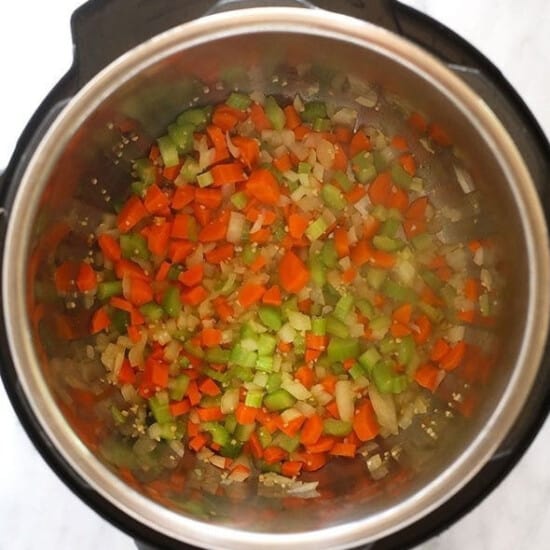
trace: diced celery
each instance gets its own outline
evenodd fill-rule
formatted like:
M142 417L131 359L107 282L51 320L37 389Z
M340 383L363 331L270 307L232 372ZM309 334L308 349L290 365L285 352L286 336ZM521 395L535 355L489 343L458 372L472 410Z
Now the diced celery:
M266 391L271 394L275 391L280 388L282 381L282 377L280 373L276 372L275 373L271 373L268 378L268 381L266 385Z
M311 331L314 335L321 336L325 335L326 333L327 322L326 318L320 317L312 318L311 322L312 328L311 326Z
M170 136L166 135L159 138L157 140L158 145L163 162L165 167L171 167L175 166L179 164L179 158L178 151L176 145Z
M312 165L310 163L304 162L299 162L297 169L298 174L307 174L311 173L312 169Z
M152 185L156 180L157 174L157 170L150 159L146 158L142 158L137 160L133 162L133 169L138 177L141 181L146 186Z
M214 443L222 447L229 443L231 436L230 434L223 425L217 422L202 422L201 425L202 430L210 434Z
M286 121L286 117L283 109L279 106L277 102L272 96L268 96L265 101L265 105L264 106L266 115L271 123L272 127L276 130L282 130L285 126Z
M424 302L419 302L418 305L422 312L426 314L426 315L432 323L439 323L443 319L444 315L442 310Z
M400 365L407 366L413 358L416 347L414 339L410 334L400 339L402 340L397 345L398 360Z
M433 240L433 236L427 233L424 233L413 236L411 240L413 245L417 251L426 251L430 249L436 247Z
M375 151L372 153L374 165L377 172L381 172L387 169L389 164L387 157L383 155L381 151Z
M251 435L255 430L256 426L255 422L251 424L242 425L244 424L238 424L235 430L234 434L237 440L243 443L249 440Z
M166 289L164 294L162 302L162 306L167 314L171 317L176 317L181 313L182 305L179 289L175 286L171 286Z
M369 300L365 299L359 299L356 303L357 308L361 314L370 319L374 316L375 312L374 307Z
M369 376L371 372L376 363L382 359L381 355L374 346L368 348L364 353L359 356L358 361L360 365L364 368Z
M267 372L269 373L273 371L273 365L274 361L272 356L259 356L256 362L256 369L263 372Z
M385 235L375 235L372 240L373 244L377 249L388 252L394 252L399 250L403 248L405 244L402 240L389 237Z
M184 162L180 174L181 178L186 182L194 182L197 176L201 170L198 162L191 157L187 157Z
M283 323L282 320L281 309L274 306L261 306L258 310L258 315L262 323L269 328L277 332L281 327Z
M145 260L149 259L150 254L148 248L146 239L141 235L137 233L129 233L120 235L120 245L123 258L134 259L140 259Z
M312 125L312 129L317 132L326 132L330 131L332 124L330 120L330 119L318 117L314 120Z
M275 337L268 334L261 334L258 339L258 353L260 357L265 356L272 356L276 348L277 341Z
M237 422L236 418L234 414L226 414L225 416L224 423L224 427L230 434L234 433L235 430L237 426Z
M251 368L256 365L257 357L257 353L253 351L246 350L238 343L232 348L230 358L230 362L243 367Z
M376 385L378 390L383 393L392 393L393 386L392 379L395 374L391 362L382 360L377 363L372 370L372 376L373 380Z
M383 224L380 230L380 235L382 235L393 238L396 234L401 225L400 219L389 217Z
M222 383L220 384L225 384L227 381L228 377L226 373L218 371L213 368L209 367L203 367L202 372L204 375L209 377L216 381Z
M323 243L320 255L323 263L327 268L332 269L336 267L338 262L338 255L336 250L335 243L333 239L329 239Z
M245 405L249 407L258 408L262 407L262 402L264 395L264 390L249 390L246 395L245 400Z
M305 340L304 336L300 333L296 333L293 343L293 348L295 355L299 356L303 356L305 353L306 348L305 347Z
M352 167L357 179L360 183L365 184L371 181L378 174L374 164L374 156L368 152L362 151L352 158Z
M184 265L178 264L172 264L168 272L167 278L171 281L176 281L180 275L185 269Z
M311 279L314 285L321 287L325 286L326 280L326 276L325 267L322 262L320 254L311 254L309 260L309 264Z
M252 101L248 95L243 93L237 92L232 92L226 101L226 104L231 107L239 110L244 111L249 107Z
M121 295L123 290L121 281L105 281L98 284L97 297L100 300L106 300L113 296Z
M270 411L280 411L292 407L297 400L287 391L281 388L280 388L265 396L263 402L264 406Z
M259 253L257 247L253 246L249 243L246 243L243 247L241 254L241 259L245 265L249 265L253 263L257 257Z
M338 320L345 322L354 308L354 299L353 295L349 294L344 294L338 301L335 307L333 314Z
M351 191L354 185L350 180L346 173L342 171L338 171L333 174L334 178L338 184L344 191L345 192Z
M211 172L212 171L208 171L197 175L196 179L198 184L201 188L207 187L213 184L214 182L213 176Z
M216 364L226 364L229 362L231 353L230 350L224 349L218 346L209 348L205 351L205 358L209 363Z
M292 437L281 432L276 435L273 441L273 445L275 445L281 448L290 453L295 452L298 448L300 444L300 437L297 435Z
M152 425L149 429L153 429L153 426L157 426L158 434L161 439L170 440L180 440L184 436L185 432L185 428L183 424L175 421L172 421L161 424Z
M203 108L192 108L185 111L177 117L177 123L182 125L185 124L190 124L194 126L197 131L203 131L210 122L211 118L212 106L208 106Z
M346 324L332 315L329 315L326 319L326 332L330 335L340 338L347 338L349 335L349 329Z
M257 432L258 438L262 447L265 448L271 445L272 441L272 437L270 432L263 426L262 426L258 428Z
M331 337L327 350L327 355L329 359L336 361L344 361L347 359L356 358L359 354L359 339L345 338Z
M387 276L387 271L382 269L374 268L367 268L366 275L367 281L370 286L376 290L379 290L382 286Z
M222 446L219 451L220 455L224 457L233 458L237 458L241 454L243 445L239 442L232 438L231 438L226 445Z
M234 207L241 211L248 203L248 199L246 195L243 191L240 191L233 194L230 199Z
M296 296L294 296L284 301L281 307L281 311L284 318L288 319L288 315L289 311L298 311L298 302Z
M170 412L169 407L169 400L167 392L159 392L158 394L149 399L148 403L152 413L156 421L160 424L171 421L173 418Z
M122 334L126 334L128 327L130 323L130 319L129 314L125 311L115 308L110 315L112 325L118 333Z
M326 104L321 101L309 101L304 106L304 110L300 114L302 121L309 123L314 123L315 119L320 118L327 118L327 113Z
M204 358L204 353L203 349L199 346L194 344L189 340L183 343L183 348L186 352L195 357L202 359Z
M403 302L416 303L418 299L418 296L412 288L403 286L388 278L382 285L381 290L386 296L396 301Z
M490 298L488 293L484 293L480 295L479 300L479 307L481 315L486 317L491 315L491 303Z
M237 365L231 369L230 374L231 378L236 378L244 382L251 382L254 377L254 372L251 368Z
M168 134L177 147L180 153L184 154L190 152L193 148L193 136L195 128L190 124L176 124L168 125Z
M327 223L323 217L319 217L314 221L309 224L305 231L306 235L310 241L314 241L320 238L324 234L328 227Z
M386 334L391 326L392 320L388 317L382 316L370 320L369 324L369 328L372 333L372 337L377 340L382 339Z
M333 436L340 437L344 437L350 434L352 430L352 423L347 421L339 420L331 418L328 418L323 421L323 432L328 435Z
M152 322L158 321L163 317L164 313L163 308L154 302L150 302L145 304L139 308L141 313L143 314L147 321Z
M365 374L364 370L360 364L356 363L348 370L349 375L351 376L353 380L356 380L361 377Z
M433 271L425 270L420 273L420 274L425 283L433 290L438 293L444 284L441 280Z
M398 345L395 339L391 335L386 335L378 344L380 352L384 355L388 355L394 353L398 349Z
M373 217L382 222L383 222L389 217L389 209L381 205L376 205L370 212Z
M391 176L394 183L398 186L404 189L408 190L412 183L412 177L406 172L402 166L398 164L394 164L391 169Z

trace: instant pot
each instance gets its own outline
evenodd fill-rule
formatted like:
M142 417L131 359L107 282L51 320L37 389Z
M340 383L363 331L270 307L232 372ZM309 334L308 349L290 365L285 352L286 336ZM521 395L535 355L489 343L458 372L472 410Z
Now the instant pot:
M1 373L8 395L28 435L53 470L83 501L146 548L188 548L190 543L205 547L258 547L330 546L377 549L410 547L440 532L480 502L504 477L524 453L547 416L550 403L550 354L547 336L549 297L547 226L550 219L550 147L540 127L516 92L489 61L446 27L393 0L315 1L250 2L239 0L91 0L73 14L74 64L36 111L21 136L0 186L0 230L2 241L3 314L1 320ZM356 71L384 59L386 74L372 69L373 77L401 92L399 81L407 77L410 93L423 95L426 109L469 137L480 166L480 179L494 177L493 184L502 191L492 207L503 219L493 221L507 237L518 258L511 277L510 318L522 326L503 328L503 378L491 394L476 429L466 430L458 441L465 452L441 462L439 475L400 505L377 514L378 525L363 526L360 512L355 510L347 519L342 515L328 531L318 519L305 532L269 537L215 525L209 533L204 524L188 517L181 523L158 505L152 508L132 496L132 491L103 467L76 437L55 406L37 360L27 316L28 268L26 260L39 214L50 220L64 208L64 199L75 194L76 181L91 174L90 167L117 180L117 155L94 156L93 146L105 153L109 139L99 130L118 117L121 105L148 123L151 135L159 131L172 114L159 111L177 107L164 104L168 93L161 86L142 92L153 77L176 86L178 71L200 71L204 77L219 70L208 62L224 47L225 60L233 53L248 57L247 48L266 55L283 44L291 44L300 59L322 58ZM178 55L188 50L196 55L179 63ZM316 8L338 12L356 19L330 15ZM86 159L78 152L89 143ZM174 28L187 21L196 21L189 27ZM56 162L64 159L63 171Z

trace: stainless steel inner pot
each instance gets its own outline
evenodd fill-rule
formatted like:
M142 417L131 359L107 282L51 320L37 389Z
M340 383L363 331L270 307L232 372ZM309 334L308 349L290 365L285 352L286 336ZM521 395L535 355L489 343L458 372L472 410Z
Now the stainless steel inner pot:
M457 492L485 464L503 440L523 408L539 365L548 328L549 306L549 261L547 233L540 205L529 174L513 142L485 103L435 58L398 36L369 24L320 10L260 8L213 15L175 28L139 46L107 67L67 104L41 142L26 169L10 213L5 249L2 295L11 350L22 388L36 416L53 444L73 469L97 492L139 522L173 538L208 548L287 548L346 547L377 539L421 518ZM470 336L473 340L491 340L491 353L495 363L490 381L479 391L483 399L472 418L457 423L404 483L393 487L362 484L353 468L337 466L324 473L324 482L334 490L334 498L286 508L282 505L267 511L252 500L230 506L210 495L208 517L166 507L127 486L81 440L59 408L57 394L32 323L33 287L42 261L47 262L50 251L42 234L69 211L90 220L87 232L105 207L105 195L116 197L127 176L129 164L186 106L220 101L232 87L289 96L299 90L303 95L328 98L333 94L326 80L328 74L332 82L340 75L373 84L388 93L395 94L447 128L475 185L476 204L467 201L452 171L434 173L430 195L435 205L469 206L467 219L444 228L445 239L492 236L503 248L499 267L506 282L495 327ZM140 139L126 148L116 148L121 136L116 127L129 119L138 122Z

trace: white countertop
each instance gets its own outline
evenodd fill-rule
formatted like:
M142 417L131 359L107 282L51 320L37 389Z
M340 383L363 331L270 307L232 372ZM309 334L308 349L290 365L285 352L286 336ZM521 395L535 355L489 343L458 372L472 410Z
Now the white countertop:
M134 550L135 546L130 538L113 527L77 499L52 472L35 450L19 423L0 384L0 411L4 432L0 461L0 550L94 550L98 548L113 550ZM550 3L545 0L405 0L408 4L438 19L470 41L494 62L517 89L538 119L546 133L550 136ZM3 4L0 13L0 67L2 71L0 90L0 168L6 165L17 138L39 103L70 65L71 57L69 17L82 0L20 0ZM550 423L547 422L528 452L510 475L480 506L441 535L421 545L417 550L503 550L521 548L540 550L550 548L550 469L547 464L550 453Z

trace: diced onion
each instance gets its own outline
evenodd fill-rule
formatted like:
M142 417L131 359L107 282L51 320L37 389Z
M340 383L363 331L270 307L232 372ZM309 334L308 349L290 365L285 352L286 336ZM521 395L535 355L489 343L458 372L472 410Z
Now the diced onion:
M226 391L222 396L220 402L220 408L223 414L233 413L236 409L239 403L239 388L231 388Z
M391 434L398 435L398 425L395 404L391 394L382 394L377 391L371 383L368 389L369 396L378 420L380 426L385 427Z
M335 390L335 397L339 415L342 420L349 422L353 421L354 411L354 395L351 382L348 380L340 380L336 383Z
M232 211L230 215L228 227L226 236L226 240L231 243L237 243L241 241L243 230L246 223L246 219L245 215L239 212Z

